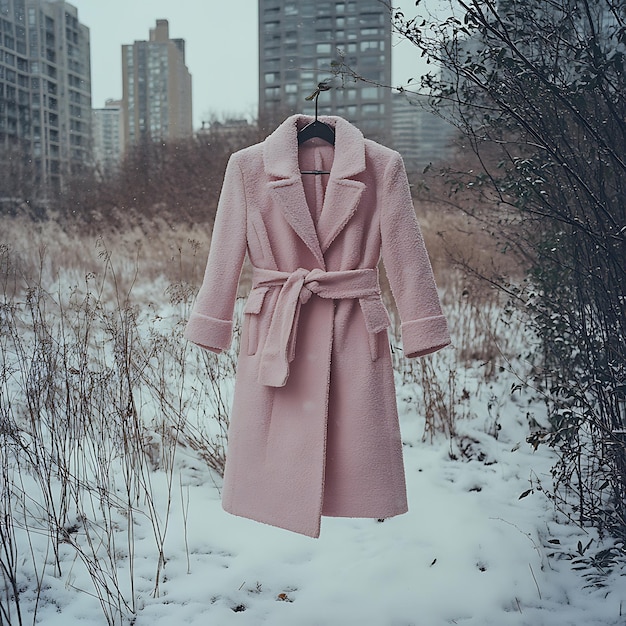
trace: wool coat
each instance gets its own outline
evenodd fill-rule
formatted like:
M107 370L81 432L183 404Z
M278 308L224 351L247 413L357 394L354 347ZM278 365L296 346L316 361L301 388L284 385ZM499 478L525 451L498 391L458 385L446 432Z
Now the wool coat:
M234 153L229 160L216 216L205 275L184 334L197 345L218 352L230 347L238 283L246 253L253 268L252 287L245 306L227 450L222 499L225 511L314 537L319 536L321 516L388 518L408 511L388 330L391 321L381 298L377 267L381 256L401 320L402 343L406 357L426 356L451 342L416 216L403 163L399 153L365 138L357 128L338 116L319 117L336 130L335 147L317 138L298 145L297 131L313 119L299 114L286 119L265 141ZM303 174L308 170L328 170L330 175Z

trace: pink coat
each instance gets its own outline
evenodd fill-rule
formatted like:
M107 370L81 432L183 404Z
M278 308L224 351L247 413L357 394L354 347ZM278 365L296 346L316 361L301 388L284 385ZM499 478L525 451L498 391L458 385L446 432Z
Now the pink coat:
M358 129L340 117L321 117L337 131L335 147L315 138L298 147L297 130L312 120L298 114L285 120L265 141L233 154L228 164L216 218L205 277L184 335L196 344L218 352L230 346L234 303L246 252L253 267L253 286L246 304L228 442L222 501L227 512L315 537L319 536L321 515L384 518L407 512L402 452L388 334L389 317L381 299L377 268L381 255L401 319L404 354L412 358L434 352L451 342L417 219L400 154L363 137ZM305 175L301 170L328 169L331 175Z

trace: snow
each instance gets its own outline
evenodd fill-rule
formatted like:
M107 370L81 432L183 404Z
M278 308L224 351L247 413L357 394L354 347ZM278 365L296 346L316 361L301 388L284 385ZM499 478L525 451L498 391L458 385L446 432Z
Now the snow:
M546 626L622 624L626 588L617 576L610 590L583 589L585 582L569 562L561 563L548 558L545 537L570 545L587 538L580 529L554 521L553 505L539 492L519 500L533 473L547 480L552 459L548 451L535 452L524 442L525 426L513 410L507 415L498 441L483 434L470 423L463 425L467 435L477 438L490 461L451 460L449 443L442 438L433 444L421 443L420 418L405 407L402 417L405 446L405 462L410 511L406 515L380 522L373 520L323 518L321 539L315 540L230 515L221 510L218 490L209 476L182 472L183 489L173 508L166 550L167 560L158 598L151 597L155 572L154 546L144 521L139 521L135 534L136 568L140 585L137 625L166 626L173 624L203 625L257 624L314 626L352 624L394 626L460 624L468 626ZM68 588L70 576L53 580L56 602L42 605L39 612L40 624L64 626L69 623L102 624L97 603L87 595ZM86 580L71 586L89 588ZM181 509L187 505L185 528Z
M22 622L59 626L83 624L132 623L136 626L206 625L337 626L435 626L453 624L468 626L605 626L626 624L626 590L624 561L600 578L577 549L579 542L596 550L611 544L609 538L599 538L592 529L581 529L558 513L542 486L549 490L554 452L542 445L536 451L526 440L534 423L545 423L545 408L531 391L514 388L524 364L516 360L487 378L482 363L461 363L453 348L428 358L429 367L457 386L456 432L452 439L441 434L426 437L422 393L412 367L397 358L397 390L403 437L409 513L385 521L323 517L321 536L318 540L229 515L220 508L220 479L189 446L178 446L171 473L163 463L154 465L146 476L153 499L151 516L146 496L131 513L122 504L101 512L91 501L91 547L82 527L59 544L59 575L46 530L40 482L23 475L20 490L32 497L30 533L18 522L17 535ZM147 306L137 322L154 331L177 337L182 308L161 303ZM88 569L92 553L112 555L106 583L120 592L119 597L99 600ZM111 465L111 491L123 500L124 481L118 465ZM225 367L215 383L226 397L232 392L232 380L224 380ZM155 291L140 285L135 289L139 299L154 299ZM128 617L121 621L114 602L128 602ZM199 400L189 403L202 429ZM193 387L198 381L171 379L172 384ZM158 412L147 396L142 399L148 411ZM155 281L160 296L166 288L162 281ZM187 349L186 358L197 359L195 351ZM159 562L161 548L166 563ZM523 335L512 333L515 342ZM0 602L7 606L5 593Z

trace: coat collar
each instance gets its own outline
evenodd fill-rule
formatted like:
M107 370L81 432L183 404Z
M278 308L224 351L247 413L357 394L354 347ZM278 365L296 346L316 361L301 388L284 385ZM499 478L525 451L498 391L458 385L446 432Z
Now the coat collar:
M355 213L360 197L365 186L363 182L350 179L365 170L365 148L363 135L357 128L342 118L334 116L321 116L317 118L335 128L335 152L321 215L316 229L307 204L299 168L297 130L314 120L311 116L295 115L286 119L264 142L263 151L265 172L274 179L269 186L280 205L287 221L313 254L321 267L325 267L323 254Z
M299 177L297 131L314 120L311 116L297 114L286 119L264 142L264 165L266 173L273 177L284 178ZM361 131L341 117L333 116L319 116L319 120L334 127L336 135L335 144L335 154L332 169L332 175L336 178L348 178L362 172L365 168L365 158L364 139Z

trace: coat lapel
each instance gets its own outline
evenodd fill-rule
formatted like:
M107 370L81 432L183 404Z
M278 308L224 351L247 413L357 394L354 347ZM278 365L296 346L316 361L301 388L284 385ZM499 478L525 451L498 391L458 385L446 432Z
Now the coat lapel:
M345 227L356 211L365 184L360 181L341 179L334 180L331 178L327 187L322 210L317 229L322 253L326 251L337 236Z
M342 118L333 116L320 116L320 120L335 127L335 153L321 215L316 229L307 204L298 163L298 150L297 135L298 129L312 121L311 116L295 115L286 119L264 142L264 166L267 174L276 179L267 183L277 203L282 209L286 220L313 254L321 267L325 267L323 254L355 213L365 184L350 178L365 170L365 153L363 136L359 130Z
M299 177L269 182L269 187L277 203L282 208L285 219L313 254L322 269L326 267L315 226L307 204L303 187Z

